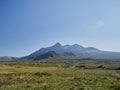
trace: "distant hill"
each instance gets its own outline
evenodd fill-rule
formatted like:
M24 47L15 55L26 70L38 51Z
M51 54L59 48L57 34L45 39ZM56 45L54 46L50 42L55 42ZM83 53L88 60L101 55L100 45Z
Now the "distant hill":
M72 45L64 45L64 46L59 43L56 43L55 45L45 48L41 48L41 49L33 53L26 57L29 58L43 57L44 53L45 55L49 53L50 55L50 51L54 51L54 55L56 52L57 54L62 55L65 57L70 58L78 59L82 58L86 58L101 59L120 59L120 53L116 52L103 51L93 47L84 47L80 45L76 44ZM60 56L56 55L56 59L57 57L60 58L58 57Z
M0 61L8 61L17 60L19 58L7 56L2 56L4 57L0 57Z

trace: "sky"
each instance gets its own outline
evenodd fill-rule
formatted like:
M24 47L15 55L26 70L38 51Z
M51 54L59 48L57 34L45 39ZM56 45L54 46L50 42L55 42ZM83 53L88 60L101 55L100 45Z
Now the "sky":
M28 55L42 47L47 47L53 45L57 42L59 42L63 45L68 44L78 44L87 47L91 46L103 50L120 52L120 0L0 0L0 56L14 56L19 57Z

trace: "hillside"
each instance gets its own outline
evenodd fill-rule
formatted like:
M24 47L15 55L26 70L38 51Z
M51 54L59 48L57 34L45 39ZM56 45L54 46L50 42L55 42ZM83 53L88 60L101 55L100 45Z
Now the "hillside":
M0 61L8 61L17 60L19 58L7 56L2 56L4 57L0 57Z
M78 59L85 58L100 59L120 59L120 53L116 52L103 51L93 47L84 47L80 45L76 44L72 45L61 45L60 43L56 43L55 45L49 47L43 48L39 49L41 50L36 51L26 57L29 58L35 58L51 51L53 51L57 53L57 54L61 54L67 57L67 58L71 58Z
M36 60L39 59L48 59L50 58L55 59L59 59L57 58L61 59L59 58L66 58L61 54L57 53L54 51L50 51L46 53L45 53L34 58L32 58Z

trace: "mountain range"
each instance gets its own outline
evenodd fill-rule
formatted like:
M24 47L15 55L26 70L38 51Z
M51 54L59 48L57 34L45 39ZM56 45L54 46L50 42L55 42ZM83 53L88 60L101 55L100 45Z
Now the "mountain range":
M89 59L87 58L92 59L120 59L120 52L113 52L100 50L96 48L92 47L84 47L80 45L76 44L72 45L61 45L60 43L56 43L55 45L49 47L38 49L40 50L36 51L29 55L24 57L19 58L20 59L18 60L23 59L33 59L37 60L49 58L54 58L58 59L61 58L66 59L64 58L70 59L68 58L73 59ZM17 60L18 58L11 57L0 57L0 61L9 60L9 61L12 60Z
M50 57L55 57L55 55L56 53L56 57L60 58L58 57L60 56L64 58L68 58L79 59L84 58L99 59L120 59L120 53L118 52L113 52L100 50L96 48L92 47L84 47L80 45L76 44L72 45L61 45L60 43L56 43L55 45L49 47L43 48L39 49L41 50L36 51L26 57L29 58L35 58L40 59L37 57L41 57L45 55L43 54L49 53L49 54L53 54L54 51L54 55ZM52 50L52 53L51 52Z

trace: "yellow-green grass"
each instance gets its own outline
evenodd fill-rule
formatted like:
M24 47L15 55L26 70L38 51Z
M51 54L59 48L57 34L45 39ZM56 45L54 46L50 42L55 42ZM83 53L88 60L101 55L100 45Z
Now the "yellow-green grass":
M57 66L50 66L48 63L48 66L44 64L46 66L42 66L42 67L38 65L38 66L26 64L21 64L14 62L14 65L13 65L9 62L5 63L1 63L0 66L0 90L120 90L120 71L118 70L97 69L88 69L74 68ZM41 63L40 65L42 65Z

